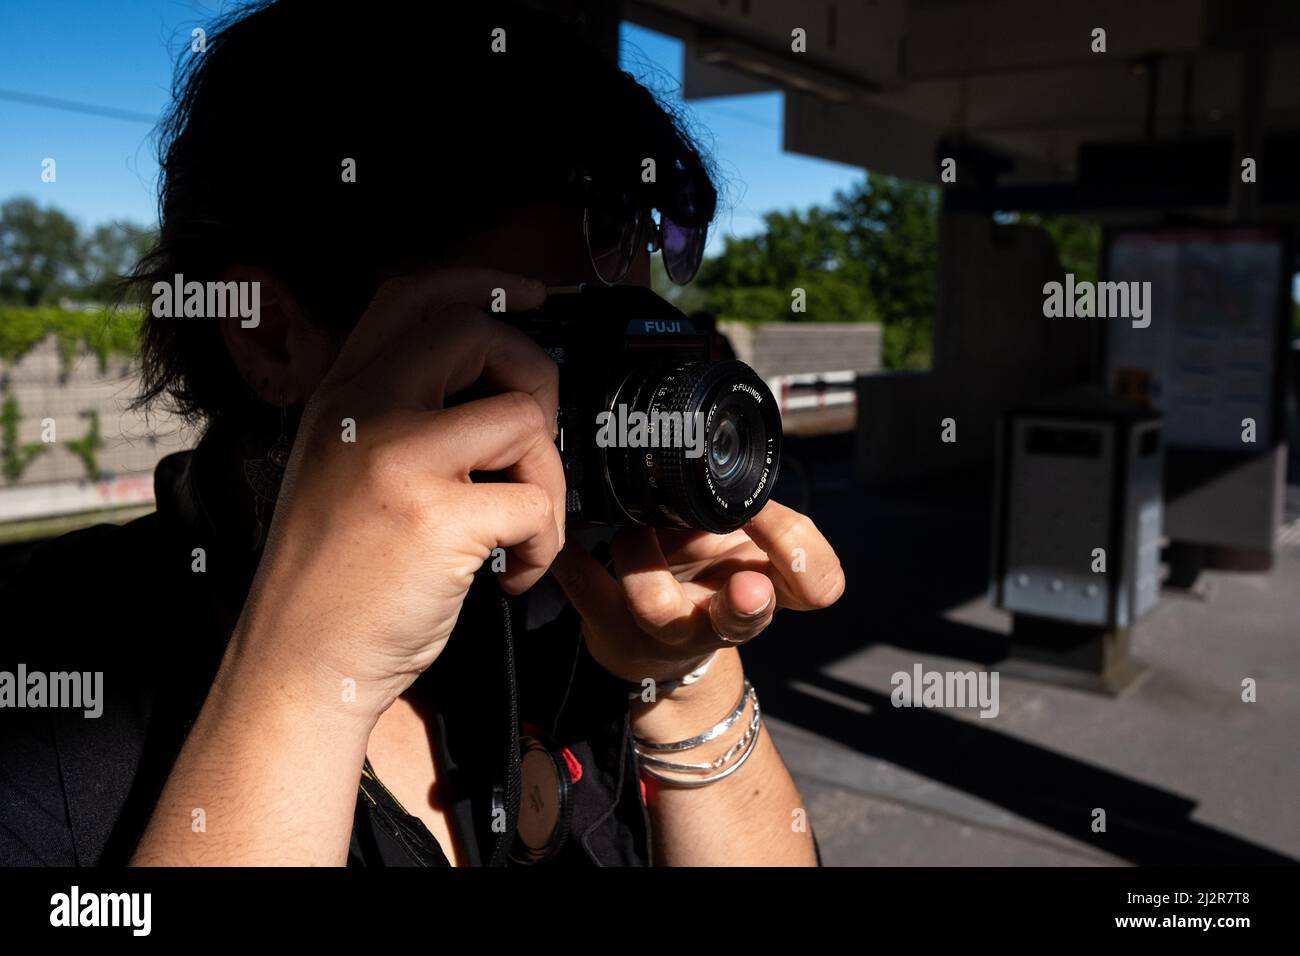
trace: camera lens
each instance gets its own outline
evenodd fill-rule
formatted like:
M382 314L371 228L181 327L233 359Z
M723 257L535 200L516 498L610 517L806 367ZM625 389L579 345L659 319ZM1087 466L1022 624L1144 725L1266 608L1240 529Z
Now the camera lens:
M728 411L717 416L717 422L708 440L710 459L710 470L715 480L721 484L727 484L740 471L744 458L742 451L742 437L741 430L745 424L734 411Z
M693 528L722 534L738 528L765 506L778 473L782 432L777 404L761 378L745 363L730 360L721 362L689 362L648 366L631 374L616 391L615 409L642 413L638 420L646 425L646 440L629 447L607 448L606 473L613 496L632 520L652 526Z

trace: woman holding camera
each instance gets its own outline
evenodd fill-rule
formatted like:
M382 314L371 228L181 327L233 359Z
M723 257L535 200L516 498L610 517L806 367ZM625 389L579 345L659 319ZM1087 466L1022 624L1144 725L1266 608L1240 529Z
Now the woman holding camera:
M492 310L542 307L549 287L587 282L649 283L652 209L674 280L693 275L716 193L699 151L649 94L554 20L505 3L449 15L369 3L338 24L317 17L304 0L282 0L234 15L183 70L164 133L161 240L134 277L141 290L173 276L260 284L260 321L149 318L144 352L148 400L167 400L205 427L199 448L159 466L157 513L120 529L95 528L42 547L4 588L27 598L84 571L116 606L141 577L154 586L148 605L122 617L109 642L72 623L43 647L6 649L53 667L105 670L105 721L37 714L4 729L0 858L9 863L488 865L505 863L806 865L818 860L799 794L762 723L759 693L746 682L738 648L764 631L778 608L811 611L837 600L845 584L835 553L808 519L773 501L733 534L628 527L613 537L607 561L592 556L565 528L565 477L555 445L556 364ZM645 183L643 159L654 158L659 177Z

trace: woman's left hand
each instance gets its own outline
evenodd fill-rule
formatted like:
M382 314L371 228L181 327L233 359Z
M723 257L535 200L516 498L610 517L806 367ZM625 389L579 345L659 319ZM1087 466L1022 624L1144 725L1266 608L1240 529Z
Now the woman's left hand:
M726 535L687 531L643 528L624 529L613 538L613 575L575 543L568 543L549 569L583 619L586 641L593 658L614 676L633 683L673 680L689 672L716 649L745 643L766 629L778 607L808 611L833 604L843 593L846 580L834 550L809 518L771 500L745 527Z

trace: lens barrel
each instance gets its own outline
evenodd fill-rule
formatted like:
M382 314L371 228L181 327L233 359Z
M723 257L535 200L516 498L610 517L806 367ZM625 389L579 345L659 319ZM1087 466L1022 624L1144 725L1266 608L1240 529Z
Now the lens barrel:
M728 360L720 362L697 361L652 365L632 373L616 391L615 411L642 412L654 441L606 449L606 473L613 496L632 519L651 526L693 528L722 534L735 530L760 511L769 498L779 470L782 434L780 414L773 396L758 374L743 362Z

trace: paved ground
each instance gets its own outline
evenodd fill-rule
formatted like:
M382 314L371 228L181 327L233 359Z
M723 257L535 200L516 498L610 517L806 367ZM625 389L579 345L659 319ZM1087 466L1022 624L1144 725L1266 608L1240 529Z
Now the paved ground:
M812 482L812 510L845 559L850 592L836 608L809 619L788 613L746 653L771 731L802 790L827 864L1054 865L1267 862L1300 860L1300 536L1292 531L1271 574L1204 574L1199 594L1170 591L1134 634L1133 651L1146 673L1117 698L1012 677L1003 671L1008 619L987 605L988 489L977 480L866 495L850 481L844 464L817 464L825 446L803 460ZM890 676L919 662L928 670L997 670L1002 710L995 719L982 719L973 711L901 709L890 706ZM1248 676L1258 681L1258 702L1242 703L1241 681ZM1097 807L1106 810L1107 832L1095 834L1090 827Z

